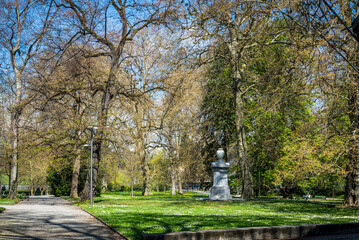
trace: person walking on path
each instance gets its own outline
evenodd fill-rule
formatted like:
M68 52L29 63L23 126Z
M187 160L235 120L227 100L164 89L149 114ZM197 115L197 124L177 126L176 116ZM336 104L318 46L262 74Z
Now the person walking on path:
M36 191L36 195L39 196L41 192L39 187L37 187Z
M5 197L6 188L4 184L2 188L1 189L3 197L4 195Z

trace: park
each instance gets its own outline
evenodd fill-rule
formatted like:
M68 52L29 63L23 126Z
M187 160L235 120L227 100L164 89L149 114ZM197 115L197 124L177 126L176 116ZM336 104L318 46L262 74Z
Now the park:
M88 0L0 0L0 239L152 239L359 239L359 6L355 0L277 0L273 1L211 0Z

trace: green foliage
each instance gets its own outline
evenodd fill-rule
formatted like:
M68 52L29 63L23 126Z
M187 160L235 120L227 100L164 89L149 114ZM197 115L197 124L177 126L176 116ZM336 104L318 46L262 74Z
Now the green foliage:
M150 163L152 174L153 179L152 184L154 186L167 186L170 181L170 162L169 158L165 156L165 151L163 150L159 150L161 151L155 151L150 159Z
M311 88L309 82L305 81L298 69L311 64L309 58L301 53L296 45L278 44L263 44L253 45L241 60L240 66L243 66L243 73L240 87L243 92L245 123L248 151L253 163L253 172L254 181L258 182L260 168L261 172L261 189L269 192L276 185L276 178L273 173L278 165L277 162L286 154L287 139L295 140L293 136L297 134L312 136L317 134L316 125L312 124L315 117L312 111L314 95L310 93ZM224 57L218 59L210 65L207 76L208 80L204 88L204 98L201 109L204 123L202 128L204 143L202 151L207 153L207 166L211 166L208 162L215 161L215 151L221 145L229 153L229 146L233 146L235 142L235 104L233 96L231 73L231 63ZM272 23L268 25L268 33L280 29L286 24L282 19L272 19ZM237 168L231 178L231 184L234 188L240 184L240 172ZM294 36L283 32L283 36L276 36L276 40L287 41L295 41ZM219 44L216 53L220 56L229 56L224 44ZM271 35L262 35L258 41L269 42L273 40ZM301 193L301 187L295 184L296 192ZM231 157L236 159L236 153L232 153Z
M225 161L228 157L227 154L230 147L236 140L235 123L235 104L232 86L233 84L231 67L229 61L224 58L219 58L209 65L206 76L207 77L207 81L203 88L203 100L200 107L201 115L203 123L200 130L202 135L202 144L201 153L205 161L206 171L211 174L210 163L216 161L216 151L219 147L223 147L225 151ZM216 50L216 54L221 55L219 56L228 54L228 50L221 43Z
M345 145L342 137L331 138L329 140L318 134L310 138L303 138L289 139L283 150L285 152L276 164L275 170L273 172L277 184L281 184L283 189L289 189L298 186L305 192L310 192L313 194L323 193L327 195L331 194L333 190L337 191L341 189L344 183L345 172L341 166L343 166L347 160L343 154L341 154L343 146Z
M67 196L70 194L71 188L72 170L71 165L61 169L56 169L54 168L50 169L48 174L47 181L51 190L52 193L56 196Z
M19 189L18 194L25 195L29 196L31 192L29 191L31 190L20 190Z
M5 184L9 184L9 176L8 176L4 174L0 174L0 177L1 185Z
M47 181L51 190L52 194L56 196L66 196L70 195L71 188L72 174L73 168L72 164L66 164L60 167L51 167L48 172ZM85 166L81 166L79 178L79 182L78 186L79 192L81 192L84 186L86 179L87 174L87 170ZM66 162L70 161L66 159L62 159ZM96 188L101 190L101 188L102 187Z

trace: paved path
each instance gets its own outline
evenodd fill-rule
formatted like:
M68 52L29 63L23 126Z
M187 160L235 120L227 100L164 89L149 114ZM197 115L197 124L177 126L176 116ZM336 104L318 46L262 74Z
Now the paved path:
M71 203L61 198L50 196L38 196L34 197L30 197L29 201L23 201L15 205L6 205L0 206L7 208L4 212L0 214L0 239L60 239L94 239L98 240L111 239L124 239L95 218Z

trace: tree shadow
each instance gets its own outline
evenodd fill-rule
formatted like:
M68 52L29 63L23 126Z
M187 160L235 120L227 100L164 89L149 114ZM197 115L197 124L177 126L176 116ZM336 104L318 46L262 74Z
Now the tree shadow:
M186 204L183 202L172 202L163 203L157 213L151 212L135 212L129 204L124 212L119 212L114 209L109 213L104 214L101 219L108 223L119 231L132 239L141 239L141 234L158 233L165 233L181 231L194 231L208 229L215 229L268 226L295 225L321 223L337 223L348 222L348 220L341 217L346 214L356 217L356 213L349 209L340 209L333 207L333 203L316 202L285 200L264 200L238 201L211 202L211 201L193 201ZM195 209L197 204L200 207L209 207L215 212L227 207L232 207L237 210L248 208L248 206L256 208L257 210L252 213L246 213L242 215L229 213L209 214L201 213L185 214L181 214L180 208L185 209ZM175 214L166 210L174 206L177 209ZM272 213L270 214L258 213L258 210L262 209ZM310 216L306 219L297 215ZM144 205L148 204L145 201Z

